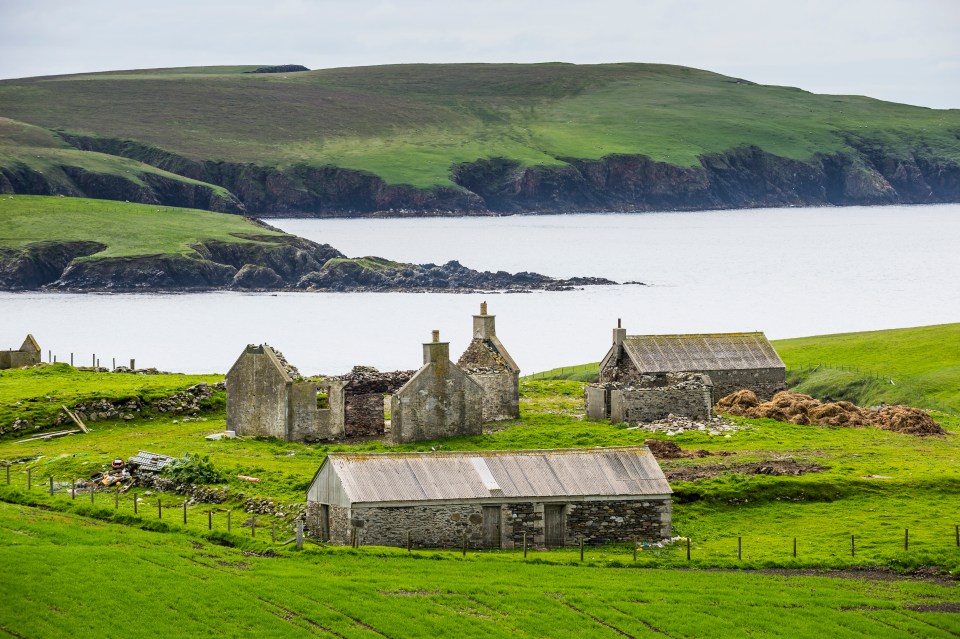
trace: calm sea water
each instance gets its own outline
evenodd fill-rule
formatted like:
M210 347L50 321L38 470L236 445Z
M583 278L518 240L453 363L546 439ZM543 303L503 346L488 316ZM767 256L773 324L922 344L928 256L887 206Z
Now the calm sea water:
M219 293L161 295L28 293L0 295L0 347L17 346L28 331L64 362L73 351L76 363L87 364L95 352L103 365L136 357L138 365L188 372L226 372L246 343L268 342L281 350L305 373L341 373L355 364L374 365L384 370L419 367L422 343L437 328L456 358L470 340L471 316L484 298L497 318L497 332L525 373L601 359L610 342L610 331L620 317L631 334L760 330L777 338L960 321L960 205L913 206L744 210L716 212L361 220L270 220L276 226L316 241L329 243L351 256L378 255L401 261L442 263L454 259L470 267L490 270L535 271L554 276L590 275L648 284L589 288L583 291L480 295L397 293Z

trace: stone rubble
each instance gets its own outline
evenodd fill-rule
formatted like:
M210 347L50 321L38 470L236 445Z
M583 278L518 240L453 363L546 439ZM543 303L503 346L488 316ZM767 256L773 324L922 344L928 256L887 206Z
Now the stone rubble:
M706 420L696 420L671 414L663 419L645 423L639 423L635 426L630 427L626 430L639 430L652 433L664 433L670 436L692 431L704 432L708 435L730 437L732 433L745 429L746 427L732 422L722 417L716 416Z

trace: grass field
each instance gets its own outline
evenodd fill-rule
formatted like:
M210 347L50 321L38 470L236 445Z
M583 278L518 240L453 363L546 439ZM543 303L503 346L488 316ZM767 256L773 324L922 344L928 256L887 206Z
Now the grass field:
M0 81L0 116L38 127L109 138L134 140L190 158L256 163L284 167L294 163L329 164L374 172L388 182L425 187L450 184L451 168L458 163L496 157L512 159L524 165L559 165L567 158L594 159L613 154L644 154L655 160L686 166L696 165L700 156L752 144L772 153L801 160L850 148L880 146L895 156L921 155L960 161L960 112L935 110L883 102L859 96L815 95L796 88L765 86L696 69L647 64L571 65L456 64L452 65L392 65L278 74L248 74L249 67L161 69ZM33 132L24 148L43 147L30 162L55 167L62 144L49 141L49 133Z
M197 256L191 245L206 240L216 240L238 243L250 242L243 235L283 236L283 234L260 227L239 216L207 211L90 199L16 195L0 195L0 247L19 248L35 242L88 240L106 244L107 249L82 259L93 259L167 254Z
M144 631L157 636L203 636L470 637L615 637L686 637L799 636L864 637L898 636L955 637L957 586L878 579L871 575L804 576L734 572L698 572L567 565L561 566L475 554L464 560L452 554L332 549L307 546L303 552L282 551L275 557L264 557L262 547L224 547L230 540L176 532L150 532L73 515L5 504L0 505L0 586L4 603L0 610L0 630L12 636L45 637L134 635Z
M486 428L485 434L393 447L378 441L303 446L270 439L206 440L205 435L225 428L221 404L213 403L199 420L161 414L129 422L95 422L92 433L18 445L13 437L0 438L0 459L12 460L9 485L0 469L0 631L21 636L104 636L149 620L153 632L201 635L447 636L719 636L957 636L959 597L960 551L955 532L960 521L960 415L935 414L950 434L926 439L875 429L827 428L739 418L729 437L698 431L669 436L583 419L582 381L525 379L521 384L521 419ZM650 437L673 440L684 449L724 454L661 461L667 475L697 470L705 479L674 479L674 534L691 539L689 561L685 541L633 551L628 545L589 547L546 551L509 551L402 550L363 546L356 550L308 544L302 552L282 543L292 535L290 517L258 516L255 532L242 504L250 496L285 504L300 503L311 477L329 451L519 449L640 444ZM70 494L64 485L141 449L178 456L188 452L206 455L227 474L225 503L189 503L183 495L139 488L118 498L111 492ZM82 371L56 366L0 374L0 403L6 416L70 398L168 392L217 377L143 377ZM844 352L857 364L855 343L870 340L904 344L903 352L885 357L903 374L923 375L955 364L948 352L930 366L930 348L956 329L946 326L791 341L790 359ZM817 464L824 470L794 476L755 474L741 469L755 462ZM940 585L899 578L893 570L940 574ZM256 485L238 479L239 473L260 478ZM59 484L49 495L50 476Z

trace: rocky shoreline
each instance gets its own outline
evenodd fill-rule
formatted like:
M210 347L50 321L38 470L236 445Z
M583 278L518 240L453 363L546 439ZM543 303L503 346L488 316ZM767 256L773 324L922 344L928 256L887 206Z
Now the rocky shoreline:
M0 291L45 290L71 292L193 292L224 290L342 292L521 292L537 290L561 291L596 285L614 285L618 283L603 278L581 277L558 279L531 272L512 273L473 270L454 261L443 264L401 264L378 258L349 259L332 247L290 235L282 236L251 234L243 237L246 242L207 241L194 245L195 256L175 254L104 258L91 257L107 247L97 242L36 242L19 249L0 248Z

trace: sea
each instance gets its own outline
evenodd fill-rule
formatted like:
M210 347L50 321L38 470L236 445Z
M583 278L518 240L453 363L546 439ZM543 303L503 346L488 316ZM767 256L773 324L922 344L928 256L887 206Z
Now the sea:
M137 366L189 373L225 373L248 343L270 343L305 374L340 374L359 364L386 370L415 369L422 364L422 346L436 328L456 359L471 339L472 316L486 300L499 336L525 374L600 360L606 352L618 320L632 334L762 331L772 339L934 324L960 321L960 204L902 206L795 208L653 213L597 213L492 217L343 219L267 219L269 223L291 233L334 246L349 256L375 255L406 262L442 264L452 259L477 270L533 271L556 277L595 276L628 283L555 292L446 294L442 293L395 293L227 292L144 294L29 292L0 294L0 348L17 347L28 332L42 345L44 358L87 365L98 358L101 366L125 365L134 357Z

